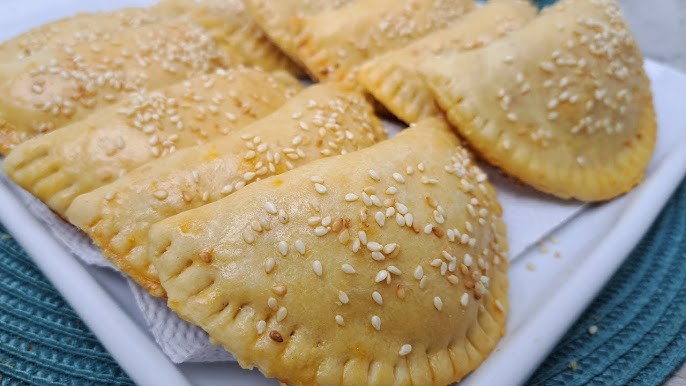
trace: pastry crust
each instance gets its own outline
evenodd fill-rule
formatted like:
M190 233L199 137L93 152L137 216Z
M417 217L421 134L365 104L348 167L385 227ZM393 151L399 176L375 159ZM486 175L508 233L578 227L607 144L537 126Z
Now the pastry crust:
M127 100L98 112L83 120L26 142L15 148L5 160L3 168L11 179L43 201L53 210L62 216L75 197L111 182L127 172L154 159L168 155L178 149L192 146L230 133L272 112L300 89L299 82L286 73L270 74L261 70L240 68L232 70L220 70L213 74L200 76L157 91L132 95Z
M319 80L354 80L353 70L368 59L390 50L401 47L418 38L445 27L475 6L473 0L368 0L356 2L340 9L327 11L315 16L302 19L302 32L297 40L297 55L313 78Z
M76 198L66 214L68 220L86 232L114 264L157 297L165 295L148 255L148 231L151 225L172 215L216 201L255 181L284 172L321 158L343 154L367 147L385 138L386 134L380 122L374 115L372 107L361 94L345 90L336 84L312 85L272 114L231 135L216 139L205 144L182 150L164 159L149 163L135 170L113 183Z
M151 90L166 86L187 78L241 62L236 58L228 58L218 50L210 36L201 28L185 21L177 20L127 28L116 32L104 32L95 39L73 41L51 49L46 48L25 59L0 64L0 153L4 154L20 142L79 120L99 109L113 104L135 91Z
M281 0L277 1L269 0L245 0L246 5L254 20L276 45L277 45L289 56L299 63L296 46L296 39L300 32L301 24L300 19L307 17L316 15L327 10L340 8L354 1L352 0Z
M231 57L241 57L243 65L258 66L268 71L285 70L296 76L302 75L300 67L291 60L275 45L271 42L267 36L254 21L242 0L164 0L150 10L155 13L159 12L163 14L182 17L205 28L221 50Z
M448 119L483 157L509 174L540 190L564 198L574 198L585 201L607 200L624 193L640 182L654 149L656 134L656 121L649 81L643 67L643 58L615 0L563 0L553 6L546 8L541 16L520 30L482 49L426 60L421 70L441 107L447 112Z
M257 367L266 375L294 385L334 384L447 384L461 379L489 355L504 332L507 307L507 269L505 231L495 194L485 175L452 133L438 119L404 131L392 139L347 155L321 160L253 184L213 204L179 214L154 225L150 233L152 259L168 294L168 305L182 317L206 330L212 338L233 353L243 367ZM261 222L268 225L255 231L252 222ZM282 210L287 221L278 220Z
M536 9L529 1L517 0L491 0L483 6L469 12L447 28L430 34L405 47L382 54L362 65L357 73L357 81L393 114L408 124L430 117L441 117L442 113L434 101L430 90L417 71L417 67L420 62L431 56L470 50L482 47L499 38L523 26L537 15Z

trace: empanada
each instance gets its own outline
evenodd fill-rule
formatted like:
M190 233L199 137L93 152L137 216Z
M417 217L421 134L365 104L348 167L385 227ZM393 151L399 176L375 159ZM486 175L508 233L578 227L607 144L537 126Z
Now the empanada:
M149 163L123 177L114 183L78 197L66 212L68 220L86 232L109 259L156 297L164 294L148 255L148 230L152 224L178 213L215 201L255 181L284 172L320 158L348 153L371 145L385 138L385 132L380 122L374 115L372 106L358 93L343 90L334 84L310 86L272 114L231 135L211 141L203 145L181 150L165 159Z
M540 190L564 198L574 198L586 201L607 200L628 191L641 180L655 145L656 121L649 81L643 68L643 58L615 0L563 0L545 10L539 17L523 28L481 49L463 53L449 54L437 59L428 59L421 70L439 103L455 127L484 158L509 174Z
M245 0L246 6L256 22L275 44L276 44L288 55L297 61L296 41L299 34L301 25L300 18L316 15L326 10L339 8L353 1L354 0L281 0L277 1L269 0Z
M205 329L213 339L232 353L243 367L257 366L264 374L294 385L445 384L457 381L475 368L493 349L505 330L508 288L505 231L498 202L486 176L459 142L437 119L400 132L395 138L347 155L314 162L287 173L257 182L215 203L183 213L153 225L150 232L151 256L168 295L168 305L183 318Z
M445 27L475 6L473 0L368 0L356 2L336 10L331 10L300 20L302 31L297 40L297 57L306 67L311 76L319 80L348 80L354 69L368 59L390 50L401 47L418 38Z
M436 105L429 89L417 71L417 65L431 55L440 55L450 52L458 52L478 48L521 27L535 17L537 13L536 8L529 1L511 0L491 0L485 5L470 12L448 27L424 37L403 48L391 51L374 58L360 67L356 77L359 83L392 113L397 117L407 123L411 123L427 117L441 115L440 109Z
M243 64L257 66L267 70L286 70L295 75L301 75L303 71L275 45L252 19L244 4L243 0L164 0L150 10L154 12L160 12L164 14L182 16L206 29L211 37L215 40L219 48L231 57L241 57Z
M50 49L46 48L24 59L0 64L0 153L5 154L13 146L30 138L76 121L105 106L111 105L134 91L151 90L218 68L240 63L240 58L227 58L216 46L211 38L203 29L184 20L176 20L126 28L120 31L103 33L96 39L79 40Z
M111 182L127 172L158 157L228 134L274 111L301 88L297 80L283 72L272 75L261 70L238 68L234 70L220 70L211 75L203 75L154 92L135 94L118 104L100 111L80 121L24 143L15 148L5 160L3 167L9 177L44 202L61 216L75 197Z

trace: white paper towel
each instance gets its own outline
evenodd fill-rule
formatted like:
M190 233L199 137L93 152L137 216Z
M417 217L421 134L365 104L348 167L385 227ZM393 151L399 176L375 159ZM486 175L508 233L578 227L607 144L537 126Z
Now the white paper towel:
M504 220L507 225L511 261L559 226L576 215L583 207L582 203L575 201L565 201L537 192L502 175L494 169L485 168L496 190L504 212ZM175 363L192 362L209 362L234 360L232 356L220 347L211 344L207 335L203 330L182 320L167 307L164 300L153 297L129 279L129 287L150 331L165 354ZM8 180L6 176L0 173L0 180L11 188L27 206L33 214L44 222L58 240L66 246L70 252L87 264L110 269L116 269L99 251L85 234L63 220L37 199ZM392 135L398 132L397 126L389 125L389 130Z

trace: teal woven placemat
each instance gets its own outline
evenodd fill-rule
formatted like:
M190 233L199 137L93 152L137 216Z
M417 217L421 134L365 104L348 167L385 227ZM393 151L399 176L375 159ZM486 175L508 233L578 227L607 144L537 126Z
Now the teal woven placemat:
M530 385L573 385L596 384L621 385L625 384L654 385L663 383L686 359L686 181L675 193L651 229L597 298L576 323L529 381ZM0 224L0 368L1 384L128 385L132 383L95 338L33 264ZM598 326L598 333L591 335L588 328L593 325Z

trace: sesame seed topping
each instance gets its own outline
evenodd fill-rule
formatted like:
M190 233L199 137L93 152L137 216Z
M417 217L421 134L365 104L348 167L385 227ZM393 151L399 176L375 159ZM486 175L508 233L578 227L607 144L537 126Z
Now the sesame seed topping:
M346 263L342 265L341 268L346 274L355 274L356 272L354 268L349 264Z
M385 260L385 256L380 252L379 251L375 251L371 253L371 258L376 261L381 261Z
M104 200L110 201L114 199L115 195L115 193L111 191L110 191L106 193L104 198L106 199Z
M168 192L165 190L158 190L153 193L153 195L154 197L160 200L163 200L167 198L168 196Z
M384 246L382 250L383 253L388 255L389 254L393 253L397 247L398 244L396 243L389 243Z
M399 355L401 356L405 356L412 352L412 346L409 344L405 344L403 345L402 345L399 351Z
M457 276L453 275L449 275L447 278L447 279L450 283L455 285L459 283L459 278Z
M380 270L376 275L375 278L375 282L378 283L384 281L389 275L388 271L384 270Z
M423 268L420 264L419 266L417 266L414 272L414 278L417 280L421 280L424 276Z
M380 305L384 304L383 303L383 299L382 296L379 292L375 291L372 293L372 297L375 302Z
M306 250L304 242L301 240L299 239L295 241L294 245L296 250L300 255L304 255Z
M371 241L366 244L366 246L371 252L379 251L382 249L382 245L376 242Z
M274 203L272 202L267 202L264 207L265 211L266 211L270 214L273 214L271 215L277 214L277 209Z
M406 224L404 216L399 213L396 213L396 221L399 226L405 226Z
M390 217L394 215L395 213L395 208L393 207L388 207L386 210L386 217Z
M460 301L461 305L466 307L468 305L469 301L469 297L468 293L463 293L460 298Z
M310 179L311 182L316 183L323 183L324 181L321 177L317 176L311 176Z
M397 203L396 202L395 207L400 214L403 215L407 214L408 213L408 209L407 206L401 203Z
M440 297L436 296L433 300L434 307L439 311L441 311L443 306L443 303Z
M404 217L406 226L411 227L412 227L413 223L413 216L411 213L407 213Z
M265 262L265 271L268 275L272 271L275 265L275 260L272 258L268 258Z
M329 228L323 226L320 226L316 227L314 232L316 236L320 236L320 237L325 235L329 232Z
M315 185L314 186L317 193L324 194L327 192L327 188L323 185L320 183L315 183Z
M390 265L392 266L388 266L387 269L388 272L397 276L401 275L402 273L402 271L398 268L394 266Z
M276 315L276 321L279 322L286 318L287 314L287 309L284 307L280 307L277 312Z
M403 176L399 173L396 172L392 174L393 179L397 182L400 183L405 183L405 180Z
M381 319L378 317L380 316L373 315L371 319L371 323L375 330L380 331L381 327Z
M335 318L336 323L340 326L344 326L345 325L344 318L340 315L336 315Z
M358 237L361 243L365 245L368 243L366 232L362 230L358 232Z
M395 187L393 186L389 186L385 191L386 194L391 195L395 195L398 191L399 190Z
M504 310L505 310L503 305L502 304L499 299L496 299L495 304L499 311L504 312Z
M347 294L343 291L339 291L338 296L339 299L342 304L348 304L349 302L349 298Z
M257 333L261 335L262 334L265 332L266 328L266 322L263 320L259 320L261 321L257 322L256 329L257 329Z
M267 303L268 307L273 310L276 309L277 304L277 300L273 297L269 297Z
M362 194L362 199L364 203L366 206L370 206L372 205L372 201L370 197L364 192Z
M379 226L383 227L385 224L385 220L386 216L382 212L378 211L375 215L375 220Z
M417 168L420 172L424 172L425 171L425 167L423 163L419 163L417 166Z
M245 174L244 172L243 179L246 181L250 181L255 178L256 174L257 173L251 172L246 172Z
M380 180L380 177L376 171L370 169L369 172L368 170L369 175L373 180L378 181Z
M328 227L332 222L332 218L329 216L325 216L321 221L321 225L325 227Z
M426 225L423 230L425 234L431 234L433 230L433 224L430 223Z
M314 273L318 276L322 276L323 272L323 270L321 262L319 260L315 260L312 265Z
M352 193L347 193L345 197L345 201L349 202L353 202L357 200L358 198L358 196L356 194Z
M279 241L277 245L277 249L278 251L282 256L286 256L288 252L288 246L286 242L284 241Z
M428 282L428 280L427 276L424 276L420 281L419 285L420 289L425 289Z

